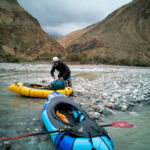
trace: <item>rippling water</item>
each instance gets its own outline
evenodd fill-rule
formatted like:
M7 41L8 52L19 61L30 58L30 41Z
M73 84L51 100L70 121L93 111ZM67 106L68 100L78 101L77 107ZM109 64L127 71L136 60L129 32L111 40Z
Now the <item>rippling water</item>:
M31 98L22 97L11 92L7 89L9 84L18 81L26 82L30 83L49 84L52 80L49 74L50 64L40 63L21 63L17 64L5 63L1 63L0 66L0 137L6 137L20 135L29 133L34 132L41 132L45 130L40 117L43 106L45 102L45 99ZM115 111L115 114L113 116L109 116L105 118L105 122L109 123L118 120L124 121L128 121L134 124L134 128L128 129L121 129L112 127L108 127L107 130L111 138L113 139L116 150L149 150L150 144L150 133L149 129L150 125L150 107L139 104L138 107L138 112L134 113L128 112L123 112ZM113 74L113 79L117 78L117 73L115 76L115 73L118 67L114 66L82 65L72 65L70 67L72 71L72 76L74 88L82 93L84 99L84 92L87 92L83 85L87 83L92 83L89 81L94 81L98 78L104 81L104 75L106 78L106 74L110 76ZM25 138L13 141L9 141L12 150L40 150L55 149L49 138L48 134L43 136L38 136ZM142 77L147 83L150 79L150 69L141 68L123 67L119 67L120 74L118 76L123 74L128 71L130 74L135 73ZM5 142L0 142L0 149L4 149ZM80 78L80 80L76 80L76 78ZM95 81L95 86L97 86L96 83ZM78 101L78 97L73 100L77 99Z

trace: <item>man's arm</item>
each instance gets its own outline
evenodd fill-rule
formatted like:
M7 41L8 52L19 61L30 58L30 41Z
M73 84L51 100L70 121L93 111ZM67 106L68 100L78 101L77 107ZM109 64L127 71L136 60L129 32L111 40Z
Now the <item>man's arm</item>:
M54 64L50 72L51 76L54 77L55 68Z

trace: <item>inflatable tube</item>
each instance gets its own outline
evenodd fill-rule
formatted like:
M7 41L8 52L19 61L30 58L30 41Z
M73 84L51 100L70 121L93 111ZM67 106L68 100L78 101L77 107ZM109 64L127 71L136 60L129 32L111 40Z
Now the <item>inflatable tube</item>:
M47 98L47 97L49 94L54 92L55 90L54 90L50 87L42 85L35 84L31 84L20 82L12 84L8 87L9 90L14 92L20 95L30 97L46 98ZM68 96L72 93L73 89L70 87L66 87L63 89L57 90L56 91L61 93L67 96Z

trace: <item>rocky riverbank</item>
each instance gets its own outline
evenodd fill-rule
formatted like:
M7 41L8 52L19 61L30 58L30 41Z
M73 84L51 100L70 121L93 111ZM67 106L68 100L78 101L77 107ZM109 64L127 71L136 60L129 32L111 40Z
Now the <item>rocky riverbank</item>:
M141 115L143 113L138 113L143 111L141 105L145 104L146 105L150 105L150 68L124 67L120 66L98 65L69 65L72 72L72 76L73 88L78 97L69 97L74 101L80 104L90 116L94 118L99 123L108 123L119 120L131 121L136 127L131 130L125 131L125 134L132 132L133 133L129 140L133 142L128 144L132 147L128 150L132 150L133 145L135 144L136 149L141 150L135 142L135 138L136 136L139 137L137 142L141 142L141 137L137 133L141 127L145 126L144 131L139 133L143 138L147 136L148 128L149 124L141 123L141 119L147 121L148 119L149 113ZM42 132L44 129L42 124L40 115L44 104L46 100L40 99L34 99L25 97L21 97L7 90L8 85L14 82L21 82L34 83L47 85L54 80L50 76L49 71L52 65L48 63L0 63L0 88L1 86L0 97L2 98L0 101L0 111L1 115L0 120L0 134L5 137L13 136L18 135L25 134L33 132ZM26 138L16 141L0 143L0 148L5 149L19 150L22 149L33 149L38 150L51 149L55 149L49 141L48 135L43 136ZM119 133L114 135L116 132L116 130L111 128L111 132L115 143L116 143L116 149L120 149L126 148L124 145L125 135L118 141L118 136L124 135L123 130L119 130ZM148 144L145 146L145 140L142 144L143 149L148 150L144 147L149 147Z
M143 102L149 104L150 102L150 68L138 67L111 66L109 65L69 65L72 72L72 77L73 87L78 97L72 98L78 102L79 100L81 104L85 102L85 104L91 106L91 104L110 108L116 110L126 111L130 110L135 104ZM24 78L25 74L19 76L22 76L21 81L24 82L44 84L48 84L53 80L49 74L50 69L52 64L44 63L13 63L15 64L7 63L0 63L0 70L6 71L17 72L30 73L30 78L32 75L32 80ZM104 109L102 108L101 112ZM34 74L38 74L37 76ZM9 81L12 82L14 81Z
M150 69L148 68L123 67L115 66L105 66L99 65L101 66L91 66L88 70L85 66L86 69L81 69L79 74L79 72L75 75L73 80L74 82L74 88L77 92L78 98L72 98L75 100L83 106L88 113L96 119L99 119L100 117L101 116L114 114L116 110L117 111L128 111L132 114L133 114L139 111L138 106L140 106L140 104L150 104ZM84 74L82 71L84 70Z

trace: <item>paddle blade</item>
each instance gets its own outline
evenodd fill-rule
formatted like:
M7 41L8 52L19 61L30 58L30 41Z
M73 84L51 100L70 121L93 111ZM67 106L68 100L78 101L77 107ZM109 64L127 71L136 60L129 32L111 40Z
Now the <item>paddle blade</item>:
M115 122L114 122L110 125L112 126L122 128L132 128L134 125L128 122L121 121L117 121Z

